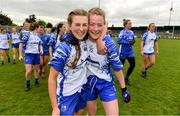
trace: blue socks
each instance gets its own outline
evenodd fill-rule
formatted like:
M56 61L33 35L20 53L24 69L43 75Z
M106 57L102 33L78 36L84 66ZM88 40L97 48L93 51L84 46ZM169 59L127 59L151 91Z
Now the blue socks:
M1 61L1 64L4 65L4 61Z
M26 80L26 86L29 87L30 87L30 80Z

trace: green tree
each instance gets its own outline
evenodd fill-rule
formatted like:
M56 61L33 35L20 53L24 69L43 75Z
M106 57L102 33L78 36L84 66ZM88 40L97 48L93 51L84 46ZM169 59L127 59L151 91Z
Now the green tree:
M26 21L30 23L35 22L36 22L36 18L35 14L31 14L33 15L29 15L29 17L25 19Z
M11 26L13 23L13 22L8 16L1 13L0 14L0 24L3 25L7 25Z
M46 28L52 28L53 27L52 23L48 22L46 26Z
M41 26L46 27L46 22L43 20L39 19L37 23Z

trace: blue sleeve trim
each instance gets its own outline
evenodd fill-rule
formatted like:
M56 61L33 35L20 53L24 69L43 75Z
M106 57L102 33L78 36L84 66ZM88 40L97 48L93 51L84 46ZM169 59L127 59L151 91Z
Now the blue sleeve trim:
M55 51L51 60L49 63L49 65L53 67L53 68L59 72L63 72L65 66L68 58L69 58L70 53L71 49L70 45L66 44L68 43L63 42L59 44L59 45Z
M119 56L118 49L116 45L112 39L113 38L111 38L108 36L106 36L104 40L105 40L105 43L108 50L107 56L110 64L113 70L118 71L122 70L123 68L123 66L119 58Z

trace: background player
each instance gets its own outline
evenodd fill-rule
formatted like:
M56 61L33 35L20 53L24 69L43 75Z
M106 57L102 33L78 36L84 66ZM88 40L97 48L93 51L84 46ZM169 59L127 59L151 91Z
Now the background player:
M16 50L19 56L19 48L20 38L19 40L20 36L18 32L17 33L16 27L13 27L12 29L12 33L10 35L11 42L12 46L13 56L13 64L17 63L16 62Z
M30 80L32 72L32 66L34 69L34 74L35 82L35 86L38 87L40 86L38 78L39 72L40 56L40 54L43 54L43 50L42 43L41 39L37 36L38 27L39 27L37 23L33 22L35 23L31 23L30 28L30 32L25 33L23 37L22 38L20 48L19 60L22 60L23 59L22 52L22 48L24 44L25 48L25 67L26 71L25 75L26 79L26 84L25 91L29 91L30 89Z
M0 48L1 60L1 64L4 65L4 57L5 53L8 59L9 64L10 62L9 49L9 36L8 35L3 28L1 28L0 35Z
M48 44L50 39L50 35L46 34L45 31L44 27L42 26L39 27L39 31L38 35L42 42L43 42L42 46L43 44L43 53L44 54L40 55L40 69L39 74L43 77L41 78L45 78L46 67L48 62L49 54L49 48Z
M127 19L124 19L123 22L124 29L120 31L117 43L120 44L119 51L119 55L121 56L119 56L122 63L124 65L126 58L128 61L130 66L129 67L127 71L127 73L125 77L125 81L127 85L130 85L129 78L135 67L135 57L133 49L133 46L135 42L134 34L132 30L131 31L132 24L131 20Z
M148 31L144 33L142 38L141 45L141 55L143 59L142 70L141 74L143 78L144 77L145 79L147 71L147 70L152 67L155 63L155 55L156 54L157 56L159 53L158 48L157 35L155 31L156 31L156 28L155 23L150 23L148 27ZM156 53L154 54L154 51ZM147 63L150 62L149 64ZM155 50L154 49L155 47Z

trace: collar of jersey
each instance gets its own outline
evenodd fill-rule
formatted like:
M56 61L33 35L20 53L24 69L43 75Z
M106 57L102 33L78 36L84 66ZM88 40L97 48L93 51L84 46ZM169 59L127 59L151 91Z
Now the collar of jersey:
M79 42L79 40L70 32L66 33L63 37L63 40L68 43L73 45L77 45Z

